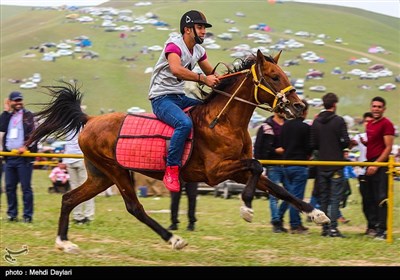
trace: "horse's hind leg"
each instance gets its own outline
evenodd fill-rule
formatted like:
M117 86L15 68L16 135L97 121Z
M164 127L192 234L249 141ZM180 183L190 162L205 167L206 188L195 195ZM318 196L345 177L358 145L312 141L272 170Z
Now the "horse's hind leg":
M61 211L59 219L58 230L58 235L56 239L56 248L68 253L76 253L80 250L77 245L69 241L68 240L69 217L71 212L75 207L81 203L94 197L98 194L110 187L113 183L111 180L94 167L94 166L87 162L86 170L87 168L88 177L86 181L79 187L69 192L65 193L62 197L62 202Z
M183 239L180 236L174 235L167 230L163 227L157 222L149 216L148 216L143 207L139 201L136 194L134 187L133 177L130 176L128 170L123 170L116 174L116 184L121 193L125 203L128 212L134 216L140 221L145 224L158 234L163 240L167 242L171 245L173 249L181 249L185 247L188 243Z

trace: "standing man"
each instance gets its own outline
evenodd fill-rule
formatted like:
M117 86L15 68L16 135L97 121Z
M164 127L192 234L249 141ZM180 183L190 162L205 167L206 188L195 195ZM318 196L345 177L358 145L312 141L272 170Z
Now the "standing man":
M285 119L283 114L275 112L273 116L268 117L258 130L254 147L254 155L255 159L266 160L264 159L275 160L283 160L283 151L281 140L280 134L281 136L282 127L285 122ZM274 233L285 233L289 231L283 226L283 215L284 211L279 209L281 207L287 208L287 205L278 205L279 201L280 200L270 194L269 199L271 214L271 225L272 223ZM264 165L266 168L266 174L274 183L281 184L286 188L287 186L286 178L284 175L284 167L281 165Z
M70 177L70 186L72 190L77 188L83 184L87 179L87 172L83 158L63 158L63 163L65 163ZM87 224L94 220L95 210L95 198L92 198L76 206L72 211L74 223L79 225L83 224ZM78 139L80 133L74 134L72 133L67 136L65 148L65 154L76 154L81 155L83 154L79 146Z
M308 112L308 105L307 101L303 100L302 101L305 106L302 116L292 120L286 121L283 126L281 136L282 148L284 149L283 158L285 160L303 160L301 161L309 160L311 155L310 140L310 125L304 122ZM302 200L304 199L304 194L308 178L308 167L303 165L288 165L284 167L284 174L286 178L287 190L296 197ZM290 229L291 234L304 234L308 233L308 228L303 226L300 215L299 210L298 210L284 201L280 209L280 215L282 218L289 205Z
M5 110L0 117L0 146L0 150L5 151L17 150L20 155L26 151L37 152L37 146L34 142L30 147L26 147L24 143L35 129L34 117L33 113L24 108L23 95L17 91L12 91L6 103L9 110ZM18 222L18 216L17 186L20 182L23 196L23 221L27 223L31 223L33 219L34 208L33 204L34 200L33 191L31 185L34 157L8 156L5 159L5 181L8 206L7 215L8 213L8 221L13 222Z
M377 218L374 211L370 211L369 208L373 203L369 200L370 196L368 195L367 186L365 178L366 167L360 167L357 176L359 183L359 189L362 199L362 210L367 221L367 228L365 234L371 236L376 236L376 230ZM367 150L366 146L362 142L366 143L368 138L367 139L366 128L368 123L373 120L373 116L371 112L365 112L363 115L363 124L365 132L356 135L352 138L351 142L351 146L356 146L360 153L357 161L363 162L368 160L366 156Z
M195 231L195 223L197 220L195 216L196 207L196 203L198 191L198 183L196 182L185 183L185 186L184 186L188 201L188 209L187 214L189 221L187 228L188 231ZM171 230L177 230L179 221L178 217L179 213L179 205L182 193L182 189L178 192L171 192L171 224L168 229Z
M327 93L322 97L324 109L317 117L314 121L311 128L311 138L310 142L311 148L319 151L319 155L318 160L323 161L344 161L343 150L349 146L350 141L346 123L342 117L336 115L337 104L340 100L335 93ZM317 166L317 176L320 198L320 209L327 213L332 223L323 225L322 236L339 237L344 237L338 229L339 207L343 192L343 183L344 177L343 170L343 166Z
M183 111L184 108L196 105L201 104L200 100L190 98L185 95L184 88L185 81L192 81L206 84L208 86L212 87L218 84L219 80L217 76L212 74L213 68L209 62L207 56L205 49L201 46L204 40L206 33L206 29L213 26L207 22L205 15L198 11L192 10L187 12L181 17L180 24L180 28L181 36L172 36L166 42L163 50L154 68L150 83L149 98L151 102L153 113L162 121L174 128L167 154L166 169L163 181L167 189L173 192L180 192L179 171L185 142L193 126L191 119ZM197 62L204 74L192 72Z
M370 105L370 110L373 116L373 120L368 123L366 129L367 137L368 141L363 141L367 148L367 152L366 156L368 162L387 162L393 146L395 130L392 122L387 118L383 116L386 109L386 102L382 97L378 96L373 98ZM388 184L387 167L369 166L368 167L365 174L366 184L366 193L370 204L367 211L373 216L371 217L377 216L376 225L376 233L375 238L377 239L386 240L387 220L387 208Z

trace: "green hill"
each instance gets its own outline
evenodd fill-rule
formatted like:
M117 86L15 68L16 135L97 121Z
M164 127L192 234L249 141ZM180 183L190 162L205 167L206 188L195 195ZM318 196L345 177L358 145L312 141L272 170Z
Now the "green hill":
M396 90L388 92L378 90L378 86L388 82L394 83L394 77L400 74L400 19L381 15L356 9L325 5L297 3L271 4L264 0L252 1L154 1L152 6L136 7L133 1L111 1L102 5L104 7L114 7L120 9L132 9L134 18L152 11L160 20L168 23L170 29L178 30L179 17L189 9L201 9L213 25L209 31L216 35L227 32L229 28L234 26L240 29L240 33L234 33L231 41L216 40L222 47L218 50L208 50L209 59L214 64L221 61L227 63L234 62L229 49L240 44L248 44L252 47L261 46L243 36L256 32L268 34L275 45L278 40L292 38L304 44L304 48L287 50L282 53L280 65L286 60L296 58L302 53L309 50L315 51L320 57L326 58L326 62L311 64L301 60L299 66L281 67L291 72L291 78L304 78L309 67L325 72L324 78L320 80L306 80L304 94L311 98L321 97L322 93L308 91L309 86L323 85L340 96L338 114L358 117L369 108L369 102L372 97L382 95L388 102L387 114L396 125L400 125L400 110L399 83ZM54 85L60 80L77 80L84 94L84 103L89 114L99 114L101 109L107 110L126 111L129 107L136 106L151 110L147 95L150 74L144 74L145 68L154 66L159 54L140 54L143 46L162 45L172 30L161 31L152 25L144 25L144 32L127 32L127 37L121 40L119 32L105 32L100 17L94 15L95 22L85 24L66 18L67 14L77 13L84 17L88 15L76 11L41 9L33 9L25 7L1 6L1 94L4 99L10 91L19 89L19 85L10 83L8 79L25 79L37 72L41 73L43 80L39 85ZM59 58L54 62L41 61L42 55L37 49L29 49L45 42L59 43L82 35L88 36L94 45L89 49L100 54L100 58L91 60L80 59L78 54ZM347 72L354 68L366 71L371 64L382 63L393 72L393 76L371 80L360 80L356 75L347 80L340 79L338 75L331 75L332 68L338 67ZM44 101L48 98L43 88L23 90L28 108L34 111L39 108L30 104ZM348 65L348 60L353 57L357 58L364 57L372 60L370 64ZM325 40L325 46L318 46L312 43L318 34L325 34L330 37ZM271 32L252 30L248 26L263 23L271 27ZM371 54L366 51L373 45L384 47L386 53ZM306 31L314 35L307 38L301 38L293 34L298 31ZM115 22L119 25L134 26L132 22ZM134 58L134 61L121 61L122 56ZM344 44L338 44L333 41L339 37L343 39ZM320 109L312 108L310 118ZM235 20L234 24L225 23L225 19ZM35 54L35 57L24 58L24 54ZM241 12L246 16L237 16L235 12ZM292 34L284 33L288 29L293 30ZM362 84L371 89L361 89ZM261 111L263 115L269 114Z

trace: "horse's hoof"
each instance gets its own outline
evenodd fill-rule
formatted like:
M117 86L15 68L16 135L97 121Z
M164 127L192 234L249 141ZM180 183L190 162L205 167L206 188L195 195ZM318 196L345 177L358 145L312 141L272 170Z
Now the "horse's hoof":
M331 221L325 214L323 211L316 209L315 209L311 211L313 212L308 213L308 215L311 219L314 222L318 225L321 225L330 223Z
M67 240L66 241L62 241L59 236L58 238L57 236L55 244L56 249L60 250L66 253L76 254L80 252L78 245L75 244Z
M240 215L245 221L250 223L251 222L252 222L253 215L254 213L253 209L249 208L248 207L243 205L243 206L240 207Z
M189 244L188 243L188 242L181 237L177 235L173 235L169 240L168 243L171 244L172 249L174 249L178 250L182 249Z

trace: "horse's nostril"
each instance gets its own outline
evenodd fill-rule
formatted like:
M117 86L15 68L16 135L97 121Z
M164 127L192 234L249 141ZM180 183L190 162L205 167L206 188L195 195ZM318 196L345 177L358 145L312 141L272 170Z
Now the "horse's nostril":
M296 102L298 103L294 103L294 106L297 111L302 111L304 109L305 105L301 102Z

